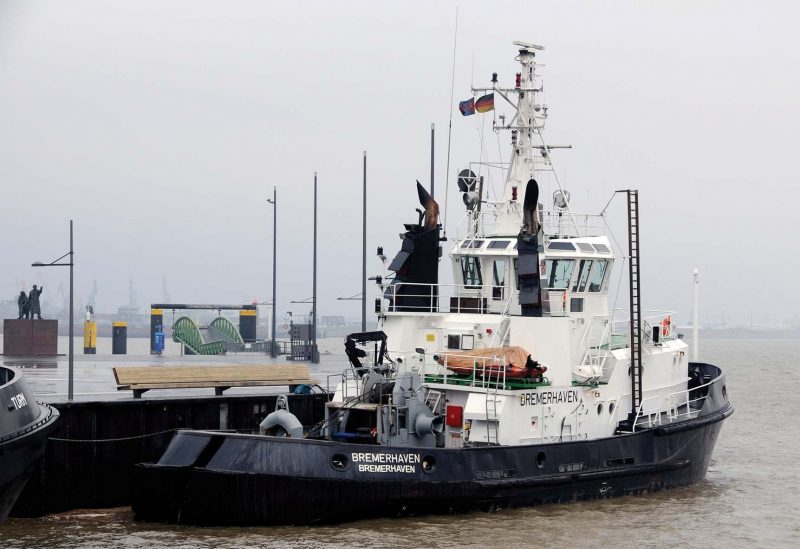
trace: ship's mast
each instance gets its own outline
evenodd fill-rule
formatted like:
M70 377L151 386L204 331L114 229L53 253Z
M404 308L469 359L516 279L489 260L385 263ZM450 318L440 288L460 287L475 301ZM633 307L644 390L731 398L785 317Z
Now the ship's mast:
M551 150L559 148L572 148L568 145L548 145L545 141L543 132L548 115L548 104L539 101L543 88L541 81L536 73L536 52L544 50L543 46L516 41L514 45L520 48L516 59L520 64L521 71L516 75L514 88L498 88L497 73L492 74L492 88L473 88L474 93L494 93L504 100L517 111L508 123L501 114L499 124L496 118L492 124L495 131L507 130L511 132L512 153L503 193L504 207L499 210L495 232L499 234L515 234L519 229L521 211L518 202L520 194L530 179L536 179L536 172L542 170L551 171L563 196L564 192L551 158ZM566 204L566 211L578 235L578 228L572 213Z

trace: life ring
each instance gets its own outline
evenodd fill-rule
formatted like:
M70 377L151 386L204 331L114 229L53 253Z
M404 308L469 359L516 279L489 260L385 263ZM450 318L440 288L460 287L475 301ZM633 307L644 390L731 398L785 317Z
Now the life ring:
M670 330L671 319L670 316L665 316L662 321L661 325L662 331L662 335L665 336L669 336Z

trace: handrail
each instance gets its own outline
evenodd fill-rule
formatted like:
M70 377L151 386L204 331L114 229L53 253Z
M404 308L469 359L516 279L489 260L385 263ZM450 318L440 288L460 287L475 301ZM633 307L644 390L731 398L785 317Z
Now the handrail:
M434 284L430 283L395 282L384 289L384 297L392 301L391 307L384 312L391 314L397 312L420 312L433 313L440 312L440 307L446 307L450 313L506 314L512 305L518 302L518 290L511 290L503 285ZM542 287L543 299L551 304L550 316L569 316L566 297L573 294L566 288ZM397 299L413 299L421 298L429 302L422 305L405 304L401 305L403 311L396 311ZM413 289L420 287L419 293L400 293L401 288L409 288ZM492 297L495 289L509 297L500 299ZM480 300L473 306L462 304L462 300L468 299ZM450 299L456 299L454 309L450 305ZM560 308L551 306L553 302L560 303ZM443 301L447 305L440 305Z
M671 418L677 418L683 415L690 417L692 412L690 408L691 403L700 401L706 398L705 396L693 399L689 398L691 391L702 389L720 381L721 377L717 377L714 379L701 385L672 392L662 397L667 405L667 409L658 411L660 425L660 414L665 410ZM638 408L632 427L632 432L635 432L636 426L639 419L643 414L645 401L659 399L659 394L643 399ZM676 395L685 395L686 399L682 402L675 400L675 405L669 406ZM677 409L682 406L686 406L687 411L682 414L677 413ZM675 413L670 415L670 410L675 410ZM647 392L650 392L658 389L651 389Z
M502 201L483 201L484 207L478 214L468 211L457 221L456 241L468 238L488 238L492 233L491 228L498 224L497 217L511 213L511 204L518 204L521 223L521 204ZM572 222L566 222L564 218L564 212L556 210L540 210L542 217L543 234L561 237L577 237ZM606 232L606 227L601 214L571 212L581 236L604 236ZM467 233L462 235L463 226L467 226Z
M451 353L444 352L435 356L443 357L443 362L441 365L445 370L443 383L446 383L447 371L449 371L448 363L448 359L451 355L472 360L472 378L470 386L484 388L488 388L492 386L491 376L494 370L498 372L502 372L502 383L499 379L494 383L501 383L501 387L505 387L506 379L506 368L508 365L503 355L482 356ZM423 361L423 367L421 373L424 378L426 365ZM487 370L487 364L489 367L489 379L486 378ZM480 378L480 384L475 383ZM496 365L496 369L491 367ZM480 373L480 376L476 374Z
M515 289L507 301L505 306L500 314L501 316L499 324L502 326L502 324L507 318L509 316L508 313L512 300L518 299L519 291ZM496 339L500 334L500 329L496 329L493 334L490 342L489 347L494 347ZM506 332L510 329L507 322L504 331ZM505 333L504 333L500 344L505 337Z
M660 340L673 340L677 338L677 331L671 323L671 318L674 314L674 311L658 310L646 310L647 316L642 318L643 327L642 334L643 339L652 341L652 327L656 325L663 328L665 320L670 319L670 323L666 325L670 327L669 333L665 335L662 330L660 334ZM608 322L612 327L611 335L629 335L630 331L628 327L630 321L626 319L613 320L616 313L623 311L622 309L615 309L610 314L613 319Z
M396 308L398 299L421 298L431 301L426 305L402 305L404 312L427 312L432 313L439 312L439 301L456 298L455 310L449 312L475 312L488 313L491 305L500 306L504 309L508 308L516 295L516 291L509 291L505 285L493 285L439 284L400 282L395 282L387 287L385 297L392 300L392 308ZM471 299L486 300L486 305L481 301L475 306L467 306L462 304L462 299ZM492 297L494 289L499 289L502 294L511 294L505 299L497 299ZM419 287L419 293L399 293L401 288L414 290ZM396 312L388 309L389 313ZM448 301L447 308L451 306Z

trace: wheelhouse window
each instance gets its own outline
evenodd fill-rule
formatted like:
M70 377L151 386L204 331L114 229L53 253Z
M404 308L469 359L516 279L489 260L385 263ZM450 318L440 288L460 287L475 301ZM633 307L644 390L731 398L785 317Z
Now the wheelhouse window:
M589 292L598 292L602 289L604 280L608 265L608 261L594 261L594 265L591 272L588 289Z
M546 261L546 277L548 282L547 287L550 289L566 289L571 279L575 261L571 259L553 259Z
M589 276L593 260L582 260L580 263L578 275L572 288L572 292L581 292L585 291Z
M483 245L484 241L485 240L466 240L461 244L461 248L470 248L475 249L479 248Z
M552 241L548 243L548 250L556 250L563 251L565 250L572 251L576 250L574 244L570 242L556 241Z
M464 285L467 288L480 288L482 285L482 278L479 258L475 256L461 256L460 261L462 270Z
M610 253L610 249L608 247L603 244L594 244L595 249L599 252L602 253Z

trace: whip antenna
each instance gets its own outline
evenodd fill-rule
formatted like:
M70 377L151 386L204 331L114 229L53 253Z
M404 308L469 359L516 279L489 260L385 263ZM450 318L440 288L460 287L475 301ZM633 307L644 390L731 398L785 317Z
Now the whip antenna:
M457 35L458 23L458 6L456 6L455 28L454 35L453 63L452 68L451 85L450 108L446 166L445 202L445 206L443 220L444 234L445 238L447 234L447 224L446 224L448 208L450 163L451 143L453 112L454 90L455 67L456 61Z

